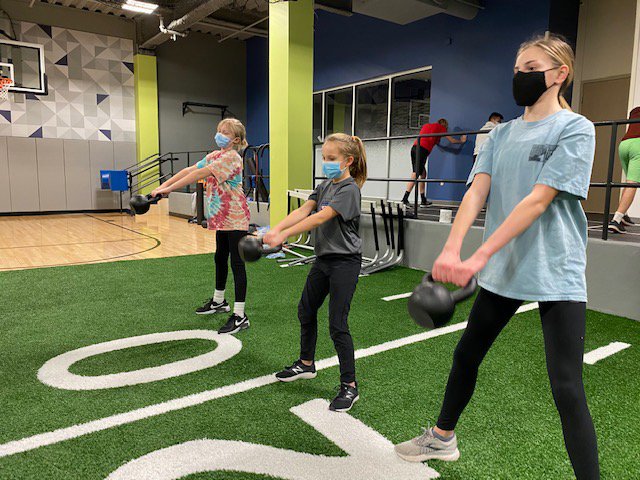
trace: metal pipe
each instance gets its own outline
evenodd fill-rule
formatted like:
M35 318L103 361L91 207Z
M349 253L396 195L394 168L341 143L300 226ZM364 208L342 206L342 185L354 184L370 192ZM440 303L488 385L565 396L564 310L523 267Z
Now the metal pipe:
M218 43L222 43L227 40L233 38L238 35L262 23L267 20L268 20L269 16L266 17L261 19L237 31L218 40Z
M361 139L364 142L378 142L386 140L403 140L419 138L441 137L450 136L475 135L479 134L490 133L490 130L471 130L467 131L460 131L452 132L434 133L415 135L407 135L387 137L376 137ZM593 122L594 126L609 126L614 124L619 125L623 125L635 123L640 123L640 119L623 119L619 120L605 121L597 122ZM314 142L314 146L322 145L322 142Z
M201 20L193 25L208 28L213 28L226 31L235 32L246 27L243 25L227 21L223 21L218 19L207 18ZM268 30L264 29L256 29L252 28L247 30L246 34L260 37L264 38L268 38Z
M603 220L602 240L608 240L608 229L610 212L611 202L611 185L613 177L614 166L616 145L617 143L617 123L613 122L611 126L610 146L609 159L605 198L605 206Z

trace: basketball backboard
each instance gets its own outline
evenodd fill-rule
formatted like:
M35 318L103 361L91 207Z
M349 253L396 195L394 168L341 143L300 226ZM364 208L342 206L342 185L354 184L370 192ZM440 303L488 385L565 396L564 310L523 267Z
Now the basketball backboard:
M1 39L0 42L0 75L13 79L14 84L8 90L13 92L28 93L43 95L48 94L45 70L44 46L37 44Z

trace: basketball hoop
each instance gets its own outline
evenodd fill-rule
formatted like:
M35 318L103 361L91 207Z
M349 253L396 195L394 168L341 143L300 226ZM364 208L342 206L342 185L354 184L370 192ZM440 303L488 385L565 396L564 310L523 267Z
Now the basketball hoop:
M0 99L5 100L9 99L8 98L9 89L13 84L14 83L12 79L5 77L0 77Z

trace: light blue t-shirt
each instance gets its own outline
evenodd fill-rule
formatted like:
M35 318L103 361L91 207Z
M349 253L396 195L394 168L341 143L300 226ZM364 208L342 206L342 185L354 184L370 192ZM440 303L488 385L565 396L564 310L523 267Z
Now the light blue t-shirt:
M492 177L485 226L484 241L488 239L522 200L532 192L534 185L541 184L552 187L560 192L541 216L524 232L495 253L478 277L480 286L492 292L508 298L535 301L587 301L585 270L586 266L587 220L579 200L587 198L595 148L595 129L593 124L582 116L565 109L539 121L526 123L521 117L496 127L482 147L468 181L472 182L476 174L485 173Z

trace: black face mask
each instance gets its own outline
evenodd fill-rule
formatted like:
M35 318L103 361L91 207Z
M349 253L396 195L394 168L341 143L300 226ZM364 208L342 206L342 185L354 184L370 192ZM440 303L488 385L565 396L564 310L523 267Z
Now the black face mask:
M553 70L560 67L555 67L550 69L542 71L524 72L519 71L514 74L513 81L513 96L518 106L533 106L543 94L550 88L546 86L545 71Z

